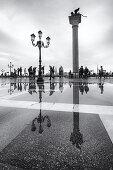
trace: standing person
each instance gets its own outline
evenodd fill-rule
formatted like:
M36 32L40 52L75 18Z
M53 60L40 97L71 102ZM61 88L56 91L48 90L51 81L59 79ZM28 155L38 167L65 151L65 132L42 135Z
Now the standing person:
M42 74L44 75L44 67L46 66L44 66L40 69L42 70Z
M22 76L22 67L20 67L20 76Z
M52 68L52 77L54 80L54 65Z
M71 69L69 72L69 78L71 78Z
M85 66L84 73L86 79L88 77L89 69L86 67Z
M99 77L101 78L103 75L103 67L101 65L99 72Z
M60 78L63 77L63 68L64 67L60 66L59 71L59 76Z
M36 67L34 67L33 70L33 76L35 79L36 73Z
M79 70L79 77L82 78L83 78L83 76L84 70L82 65Z
M50 79L49 79L51 82L52 72L52 66L49 66L50 70L49 69L50 73Z
M28 69L29 77L31 76L32 68L32 67L31 65Z
M16 77L17 76L16 71L16 69L14 69L14 77Z
M20 68L17 69L18 75L19 77L20 69Z

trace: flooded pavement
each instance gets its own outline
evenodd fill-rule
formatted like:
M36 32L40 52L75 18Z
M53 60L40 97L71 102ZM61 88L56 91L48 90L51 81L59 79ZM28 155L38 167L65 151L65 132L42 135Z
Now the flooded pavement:
M0 94L0 169L10 169L43 170L113 170L113 99L113 80L95 79L84 80L60 79L56 78L50 82L46 77L44 84L37 84L36 80L25 78L21 79L1 79Z

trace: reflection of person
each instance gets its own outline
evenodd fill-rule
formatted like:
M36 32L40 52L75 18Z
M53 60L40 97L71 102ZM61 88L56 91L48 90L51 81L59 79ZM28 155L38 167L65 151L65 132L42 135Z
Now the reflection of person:
M104 82L99 82L99 84L98 84L101 91L101 94L103 94L104 88Z
M62 94L64 88L63 87L63 82L59 82L59 89Z
M55 88L55 83L53 82L51 83L50 81L50 92L49 96L51 96L55 91L54 92Z
M22 86L21 82L18 82L18 91L22 91Z
M86 93L86 95L89 90L88 83L84 83L84 89Z
M82 95L83 95L84 91L84 88L83 83L80 82L79 87L79 89Z
M54 80L54 66L52 67L53 66L49 66L50 68L49 72L50 70L50 82L52 77Z
M60 78L63 77L63 68L64 67L60 66L59 71L59 76Z
M104 72L103 71L103 67L101 65L99 72L99 77L101 78L102 77Z
M85 66L84 73L85 78L87 78L89 73L89 69L86 67Z
M33 93L37 93L36 90L36 85L34 80L33 82L29 82L29 87L28 91L32 96Z

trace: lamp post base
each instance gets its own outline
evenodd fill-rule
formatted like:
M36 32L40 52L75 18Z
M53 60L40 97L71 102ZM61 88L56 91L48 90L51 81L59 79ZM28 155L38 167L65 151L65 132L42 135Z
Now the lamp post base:
M44 81L43 77L38 77L37 82L38 83L44 83Z

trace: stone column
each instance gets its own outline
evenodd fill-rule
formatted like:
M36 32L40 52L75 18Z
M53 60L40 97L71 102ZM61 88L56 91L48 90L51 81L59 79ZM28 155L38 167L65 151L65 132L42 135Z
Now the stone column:
M72 26L72 30L73 42L73 73L74 77L79 77L79 57L78 42L78 24L81 23L81 14L79 13L75 13L75 15L72 11L71 16L69 16L69 21Z

